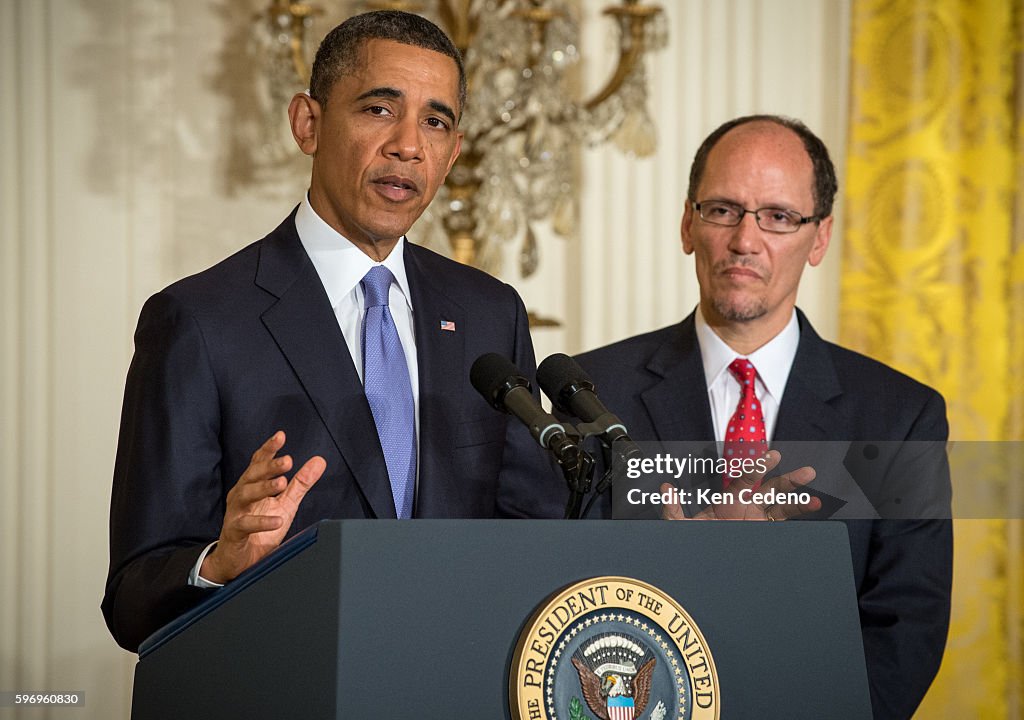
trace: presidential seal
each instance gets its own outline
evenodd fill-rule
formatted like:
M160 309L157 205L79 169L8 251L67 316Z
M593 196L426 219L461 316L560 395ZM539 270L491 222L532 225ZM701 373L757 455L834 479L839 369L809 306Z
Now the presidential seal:
M719 685L714 663L705 639L686 611L672 598L647 583L630 578L607 576L581 581L553 595L531 616L518 640L510 671L509 700L513 719L524 720L718 720L720 713Z

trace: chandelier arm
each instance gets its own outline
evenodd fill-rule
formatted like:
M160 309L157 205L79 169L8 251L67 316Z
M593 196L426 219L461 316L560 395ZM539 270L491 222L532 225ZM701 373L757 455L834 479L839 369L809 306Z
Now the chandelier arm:
M642 59L644 52L641 42L637 42L636 25L632 26L634 39L629 49L621 52L617 65L614 72L604 87L590 99L584 102L583 106L588 111L592 111L606 101L620 89L625 81L634 70ZM642 38L642 25L639 33Z
M438 15L455 45L465 57L466 52L473 42L475 33L476 19L471 11L472 0L462 0L461 7L457 7L457 0L438 0L437 5Z
M290 56L293 69L297 78L308 88L310 77L310 68L305 58L306 42L306 23L308 18L323 14L323 10L320 6L299 2L287 2L287 0L276 0L266 14L272 18L277 14L287 11L289 18L288 32Z
M291 53L292 63L297 77L301 79L303 84L308 88L311 77L310 70L304 58L304 38L293 33L290 40Z
M441 22L442 27L452 36L456 23L456 16L454 8L452 4L452 0L438 0L437 5L438 16Z

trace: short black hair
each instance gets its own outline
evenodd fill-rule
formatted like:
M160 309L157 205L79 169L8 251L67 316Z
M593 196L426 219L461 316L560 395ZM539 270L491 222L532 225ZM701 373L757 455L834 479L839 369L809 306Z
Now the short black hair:
M460 116L465 105L467 89L467 80L461 55L448 36L436 25L423 17L407 12L391 10L381 10L356 15L346 20L329 32L320 45L316 54L311 73L309 93L320 105L324 106L334 84L340 76L352 72L361 60L360 54L366 42L372 39L389 40L438 52L453 59L458 68L459 80L458 112Z
M731 130L739 126L755 122L766 122L775 124L793 131L802 141L812 163L814 175L813 197L815 206L814 215L820 219L831 216L834 201L838 188L835 168L824 143L802 122L796 119L777 115L760 114L745 116L731 120L721 125L706 138L696 152L690 171L688 197L691 202L697 202L696 194L705 171L708 155L720 139Z

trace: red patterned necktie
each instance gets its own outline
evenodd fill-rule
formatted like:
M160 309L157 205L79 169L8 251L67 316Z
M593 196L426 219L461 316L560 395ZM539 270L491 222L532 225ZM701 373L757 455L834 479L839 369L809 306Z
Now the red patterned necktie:
M734 458L757 458L764 455L768 449L764 419L760 402L755 391L756 368L746 359L737 358L727 368L741 385L741 396L738 406L729 422L726 431L724 446L725 458L732 464ZM723 484L727 489L731 479L727 474L723 479Z

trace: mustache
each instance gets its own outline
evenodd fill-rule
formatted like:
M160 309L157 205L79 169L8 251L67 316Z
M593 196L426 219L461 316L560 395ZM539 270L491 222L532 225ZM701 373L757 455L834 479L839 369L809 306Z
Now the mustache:
M746 257L733 257L718 262L713 265L712 269L714 273L721 273L734 268L742 268L752 270L764 279L770 277L771 273L752 258Z

